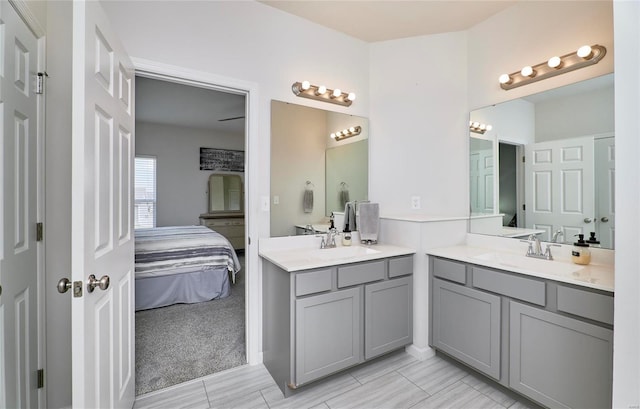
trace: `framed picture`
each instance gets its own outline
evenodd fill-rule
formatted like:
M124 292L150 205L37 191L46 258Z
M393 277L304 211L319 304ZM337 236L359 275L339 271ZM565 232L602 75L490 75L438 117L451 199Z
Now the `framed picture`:
M208 148L200 147L200 170L213 171L225 171L244 172L244 151L219 149L215 148Z

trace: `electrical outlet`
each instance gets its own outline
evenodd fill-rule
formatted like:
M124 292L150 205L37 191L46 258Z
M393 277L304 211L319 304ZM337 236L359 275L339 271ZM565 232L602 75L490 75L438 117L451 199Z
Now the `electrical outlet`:
M412 196L411 199L411 208L415 210L416 209L420 209L421 207L421 203L420 196Z
M274 205L278 205L280 203L279 198L279 196L278 195L274 195L273 198L273 203Z

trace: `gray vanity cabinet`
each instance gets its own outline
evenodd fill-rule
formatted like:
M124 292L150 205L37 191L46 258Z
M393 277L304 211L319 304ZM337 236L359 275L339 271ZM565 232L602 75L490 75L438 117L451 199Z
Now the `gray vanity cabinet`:
M434 346L454 357L499 381L500 377L500 297L490 294L438 279L433 279L433 299L432 304L433 320L432 325Z
M289 396L307 384L380 355L403 347L413 342L413 254L352 263L347 263L307 270L288 272L267 260L263 261L263 363L285 396Z
M613 316L614 298L612 293L567 283L435 257L430 257L430 345L494 379L502 385L527 397L544 406L554 408L603 408L612 406Z
M296 368L296 383L303 384L326 375L333 373L361 362L361 288L347 289L295 300Z
M613 350L613 331L596 325L553 313L516 302L510 301L510 369L509 384L511 388L549 407L592 408L605 408L611 405L612 356Z
M413 298L412 277L403 277L379 282L365 286L365 359L369 359L399 348L412 342Z

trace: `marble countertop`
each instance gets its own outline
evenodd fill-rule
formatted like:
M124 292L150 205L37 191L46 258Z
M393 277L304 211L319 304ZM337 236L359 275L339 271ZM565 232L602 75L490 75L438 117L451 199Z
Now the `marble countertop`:
M414 254L416 250L409 248L384 244L377 244L366 246L355 243L350 246L339 246L335 248L321 249L317 247L309 248L276 248L259 250L259 256L289 272L319 268L374 260L398 256Z
M522 253L517 253L489 248L477 247L465 245L447 247L427 250L428 255L436 256L460 261L473 264L527 275L611 292L614 292L614 266L610 264L598 264L592 263L584 266L575 264L570 261L560 259L556 260L543 260L527 257Z

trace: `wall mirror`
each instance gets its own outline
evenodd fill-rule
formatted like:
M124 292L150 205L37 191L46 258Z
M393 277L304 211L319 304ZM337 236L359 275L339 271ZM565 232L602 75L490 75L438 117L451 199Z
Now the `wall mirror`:
M271 158L270 173L271 179L270 220L272 237L300 234L308 224L321 228L328 223L328 217L331 213L344 211L343 199L347 196L350 201L368 200L368 140L369 126L366 118L273 100L271 104ZM362 131L359 135L338 141L331 138L330 134L346 128L360 126ZM312 204L309 204L309 191L311 192ZM305 203L305 192L308 198Z
M225 213L243 213L244 209L243 196L243 184L240 176L232 174L218 174L214 173L209 176L208 183L208 193L209 197L208 204L208 214Z
M614 205L615 148L614 137L614 75L610 74L544 92L472 111L470 115L470 124L476 122L492 126L483 133L470 131L469 154L470 232L525 239L529 234L536 234L541 240L570 243L576 240L575 235L595 233L603 248L613 249L615 224Z

